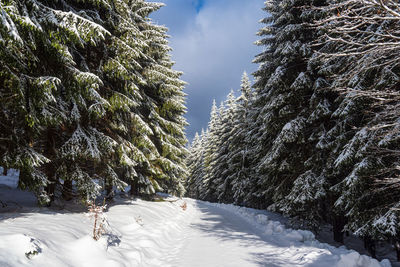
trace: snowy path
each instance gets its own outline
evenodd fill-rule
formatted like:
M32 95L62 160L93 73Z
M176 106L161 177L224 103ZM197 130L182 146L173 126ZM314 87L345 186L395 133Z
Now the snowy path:
M214 207L198 203L194 208L192 219L187 230L187 239L180 254L179 260L173 265L180 266L257 266L257 260L257 254L262 254L268 244L255 233L249 229L251 229L243 219L227 211Z
M186 230L187 239L177 261L171 265L176 266L249 266L337 266L340 261L340 257L323 248L316 248L297 241L304 237L297 235L297 231L293 231L291 235L285 232L281 225L275 224L277 229L278 234L267 235L263 234L261 230L256 228L242 217L228 210L205 203L199 202L193 202L194 205L189 205L195 210L189 211L191 219L190 224ZM367 266L369 260L366 258L364 263L360 262L360 266ZM351 255L348 260L353 261L352 257L357 255ZM346 263L346 259L342 259L342 263Z
M256 266L278 266L279 262L274 259L275 255L271 254L274 248L269 243L262 239L258 233L243 219L228 211L215 207L200 203L192 207L195 208L192 220L187 230L190 234L184 245L180 255L180 259L173 265L178 266ZM274 262L274 264L267 264L266 257L270 263Z

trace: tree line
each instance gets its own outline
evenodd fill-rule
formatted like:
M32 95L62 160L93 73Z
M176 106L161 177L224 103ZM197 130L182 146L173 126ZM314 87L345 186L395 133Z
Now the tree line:
M20 170L19 187L33 191L42 205L46 205L60 196L68 200L73 198L92 199L104 192L108 198L112 198L115 190L123 190L129 185L131 194L148 196L159 190L179 195L184 192L183 182L186 172L184 159L187 152L184 129L185 95L182 91L185 83L180 79L182 73L172 69L173 63L170 58L166 27L154 24L148 16L164 4L138 0L59 0L55 1L39 0L3 0L0 4L0 166Z
M390 240L399 244L400 239L399 208L400 203L399 166L400 123L399 94L400 83L399 70L400 7L398 1L354 0L270 0L265 2L266 17L261 21L264 25L258 32L260 39L255 43L264 49L254 60L260 66L253 74L255 81L251 87L248 76L244 73L239 97L229 94L226 101L218 108L214 101L207 129L194 137L187 161L189 176L187 183L187 195L198 199L235 204L281 212L293 218L305 226L315 229L325 223L332 223L335 240L343 243L343 233L348 230L363 237L370 252L374 255L374 240Z

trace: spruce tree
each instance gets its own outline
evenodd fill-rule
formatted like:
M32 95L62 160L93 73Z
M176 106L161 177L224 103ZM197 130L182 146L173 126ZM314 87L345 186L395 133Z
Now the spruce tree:
M219 141L218 130L220 118L220 115L217 108L215 100L213 100L212 106L210 114L210 119L206 133L206 137L204 145L204 171L205 175L203 179L203 182L205 190L201 196L201 199L211 200L210 192L214 190L212 183L212 179L214 178L212 173L215 167L215 160L217 156L218 146Z
M146 84L144 87L145 98L149 103L146 108L150 111L147 118L150 127L153 133L152 139L159 155L155 160L150 160L153 166L151 179L153 184L158 190L165 189L169 192L175 194L182 195L184 191L183 183L186 176L185 159L187 151L185 145L187 141L185 135L184 128L187 124L183 116L186 111L185 102L185 95L182 90L185 84L180 78L182 73L171 69L174 63L172 62L169 53L171 49L168 45L167 36L167 28L153 24L148 21L144 21L138 25L146 38L145 40L146 46L144 51L149 58L143 64L143 76L146 80ZM142 14L148 15L163 5L142 1L138 1L142 6L137 10Z
M181 182L185 175L184 159L186 154L184 131L185 121L183 117L185 110L182 88L184 83L178 79L181 73L171 70L173 64L169 58L165 32L166 28L152 24L148 17L150 13L160 8L162 4L143 1L66 1L50 3L32 0L23 2L15 1L2 5L1 39L6 46L2 46L0 60L4 60L5 70L1 74L2 88L0 99L4 104L1 109L3 130L0 146L1 165L21 169L20 185L35 190L41 203L47 203L60 193L67 199L76 196L86 199L95 197L105 188L108 196L112 197L114 189L124 189L127 182L131 183L133 192L148 195L163 189L179 193L183 191ZM160 181L164 182L164 187L157 185ZM11 96L14 102L8 101Z
M211 185L212 190L211 194L213 199L223 202L232 203L232 190L230 182L227 178L227 176L232 167L229 164L229 153L232 148L232 144L231 140L232 134L232 130L234 126L234 117L237 110L236 98L232 89L226 98L225 104L221 104L219 111L220 117L217 130L218 141L217 145L218 149L215 156L213 169L211 174L212 178L210 185Z
M254 86L257 96L252 106L252 115L254 134L251 142L256 145L250 154L255 155L252 165L256 171L252 175L258 179L253 187L252 197L257 206L281 210L285 208L285 198L290 192L298 176L306 171L304 163L312 154L311 144L307 138L314 129L309 130L307 119L311 112L309 107L313 91L314 78L307 67L307 60L312 54L310 44L315 36L314 31L304 24L313 18L307 11L302 11L302 7L311 5L319 1L267 1L265 9L270 15L262 21L266 26L259 31L261 38L257 44L266 47L265 51L256 57L255 62L260 64L259 70L254 73L256 80Z
M204 132L200 135L196 132L195 136L189 148L189 154L187 158L187 166L189 175L188 176L186 184L186 190L187 188L186 196L197 199L201 196L201 186L204 175L203 168L203 159L204 149L203 144Z
M57 139L54 135L54 130L63 127L63 121L68 121L68 103L64 100L69 94L77 95L76 91L83 91L95 101L103 101L98 97L96 88L101 83L97 76L78 70L70 49L100 42L109 34L103 27L75 13L58 10L56 4L48 4L44 1L11 1L1 4L2 18L1 28L2 42L0 59L4 67L1 72L1 94L0 98L2 110L1 164L5 166L20 169L20 187L34 190L41 204L49 203L55 183L53 163L53 158L57 152L54 148Z
M206 195L207 185L204 181L205 177L205 165L204 161L205 157L205 148L207 143L208 131L204 131L203 128L200 135L196 134L197 136L193 141L189 151L189 155L187 159L188 173L186 192L187 196L199 199L205 199Z
M398 220L397 203L398 190L394 183L398 174L394 167L398 161L396 150L398 143L396 136L398 131L396 127L398 115L397 107L399 102L398 93L399 73L398 64L393 64L392 57L397 53L398 49L393 38L397 34L398 28L395 22L396 18L390 11L399 4L392 1L382 2L378 4L368 1L362 3L357 1L331 1L329 8L336 13L325 20L321 20L318 24L326 28L328 38L334 48L327 53L321 54L326 62L330 62L336 69L332 87L344 93L344 99L334 114L341 120L337 125L335 134L342 143L341 147L332 153L331 157L335 159L334 163L329 167L332 173L343 178L332 188L338 195L335 205L336 209L347 216L347 228L354 231L368 240L372 238L381 238L397 236L398 230L394 222Z
M249 106L252 96L252 91L250 82L246 72L244 72L241 80L240 95L237 99L237 107L234 116L233 128L230 134L230 146L231 148L227 157L229 168L226 180L230 182L232 188L233 202L239 204L245 204L244 199L246 192L250 190L250 181L249 158L248 151L251 147L251 145L248 141L250 136L249 135L250 131L249 126Z

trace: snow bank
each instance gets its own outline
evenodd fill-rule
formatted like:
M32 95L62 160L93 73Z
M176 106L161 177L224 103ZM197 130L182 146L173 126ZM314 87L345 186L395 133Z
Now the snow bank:
M340 255L340 261L338 262L338 266L348 267L357 266L379 267L382 266L391 266L390 262L388 260L384 260L380 263L379 263L375 260L372 261L370 257L364 255L360 255L360 254L354 251L351 252L347 254L344 254Z
M0 266L45 266L77 266L92 267L105 266L109 267L120 266L173 266L168 263L174 261L183 244L181 240L182 230L186 225L185 220L189 212L182 209L183 201L175 198L173 202L151 202L118 198L109 208L106 214L108 222L105 233L97 242L92 238L93 220L87 212L71 212L64 210L59 212L46 208L35 207L30 210L25 207L21 210L0 213ZM24 194L24 192L13 189L7 189L15 194ZM0 188L0 196L9 196L4 192L4 188Z
M39 241L31 237L24 234L10 234L6 235L2 235L0 243L0 262L2 266L8 266L25 265L29 264L29 260L33 258L39 254L42 250L42 246Z
M315 239L315 235L311 232L306 230L298 230L288 229L278 221L270 220L267 211L263 211L237 206L230 204L211 203L205 202L208 205L220 208L236 214L246 220L250 224L260 231L263 235L271 237L275 239L280 239L279 241L283 243L290 242L302 243L305 246L312 247L324 250L330 255L334 255L337 260L336 267L390 267L391 265L389 260L385 259L380 262L366 255L361 255L357 252L353 250L349 250L342 246L338 248L325 243L321 243ZM275 215L271 213L271 215L277 216Z
M105 213L108 223L105 227L105 233L97 242L92 238L93 218L87 213L73 206L65 206L72 211L64 210L58 211L46 208L38 208L32 194L14 188L16 177L11 176L0 179L0 267L17 266L81 266L85 267L112 266L141 266L145 267L192 266L230 266L259 266L274 261L273 266L344 267L360 267L391 266L388 260L379 262L369 257L343 247L337 248L317 241L312 233L308 231L288 229L280 222L281 218L273 213L231 205L215 204L189 199L179 199L161 194L157 202L126 199L118 196ZM197 257L206 258L208 264L202 265L192 259ZM232 259L232 252L237 263L242 260L245 264L235 265L228 262ZM211 254L218 253L218 259L209 254L205 254L205 246ZM187 252L186 257L182 257L183 250ZM188 242L192 244L188 250Z

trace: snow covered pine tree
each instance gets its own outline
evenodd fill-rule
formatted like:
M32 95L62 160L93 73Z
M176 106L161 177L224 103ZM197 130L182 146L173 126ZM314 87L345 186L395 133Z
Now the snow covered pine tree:
M33 1L12 1L1 5L1 41L6 45L1 47L1 59L7 67L1 73L2 88L0 101L4 102L1 108L2 116L1 123L4 127L0 141L0 165L21 169L20 186L34 190L42 204L50 202L60 191L67 200L74 196L87 199L97 196L104 188L111 198L114 188L124 189L127 181L140 186L131 190L136 193L151 195L157 190L183 191L180 179L184 176L185 139L183 114L185 110L182 88L184 83L179 80L180 73L170 70L173 63L169 60L165 28L155 25L148 19L148 15L163 5L158 3L150 3L142 0L132 1L66 1L52 3ZM162 179L164 188L158 185L156 179Z
M311 42L320 34L306 25L319 16L319 12L311 9L312 5L323 6L325 1L283 1L266 1L265 10L270 15L261 22L268 24L258 32L261 37L257 44L266 47L265 51L256 57L255 62L260 64L259 70L254 73L256 80L254 85L256 97L250 108L252 128L252 141L253 147L249 153L253 156L250 169L254 170L251 175L256 179L247 197L254 206L278 210L303 220L312 227L317 227L318 223L326 212L322 206L325 201L327 181L320 164L324 163L323 154L318 151L317 145L325 127L325 121L330 115L330 98L316 89L325 83L323 78L307 63L313 53Z
M399 239L398 182L399 172L397 167L399 160L399 128L398 124L399 112L399 65L397 59L397 55L400 48L398 44L399 32L398 22L400 18L398 1L371 1L331 1L329 8L331 16L318 21L315 26L324 28L327 34L320 39L320 43L330 42L335 49L319 54L325 61L336 64L340 61L340 67L336 67L333 88L345 94L344 100L334 114L341 114L342 121L355 118L352 122L348 121L341 125L354 126L346 132L341 129L344 145L335 155L335 160L333 168L340 170L341 176L345 178L339 183L335 187L340 196L334 205L348 218L347 228L364 237L370 245L373 239ZM372 246L367 244L373 255Z

